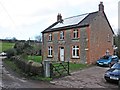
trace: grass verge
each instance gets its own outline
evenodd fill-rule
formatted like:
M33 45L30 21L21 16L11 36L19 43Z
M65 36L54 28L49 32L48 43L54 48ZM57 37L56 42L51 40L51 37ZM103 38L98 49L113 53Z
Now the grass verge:
M5 59L4 62L7 66L7 67L11 68L11 69L19 74L21 74L22 71L18 68L16 64L13 64L15 63L9 60L10 59Z
M12 61L8 59L5 59L4 62L7 66L7 67L13 69L11 70L18 74L20 75L18 76L22 76L28 79L36 80L45 81L51 81L52 79L53 78L48 78L37 75L35 76L31 76L26 73L25 73L20 69L18 68L16 64Z

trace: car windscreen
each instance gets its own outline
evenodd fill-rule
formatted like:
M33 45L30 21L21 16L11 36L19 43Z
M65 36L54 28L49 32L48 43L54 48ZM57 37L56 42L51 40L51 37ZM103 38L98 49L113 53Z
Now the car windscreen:
M105 60L109 59L109 56L104 56L100 59L107 59Z
M111 68L115 68L120 69L120 64L119 63L115 63Z

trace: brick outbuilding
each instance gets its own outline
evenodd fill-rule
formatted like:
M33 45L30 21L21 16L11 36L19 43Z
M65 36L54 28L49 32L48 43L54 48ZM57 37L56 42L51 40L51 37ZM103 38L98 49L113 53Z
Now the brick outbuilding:
M91 64L96 62L96 60L107 53L108 54L113 54L113 39L114 33L112 29L104 11L104 7L103 2L100 2L99 6L99 10L95 12L89 13L84 14L66 18L64 19L62 19L62 15L60 14L57 15L57 21L50 26L42 32L43 38L43 47L42 51L43 55L43 60L50 59L48 60L55 61L68 61L79 63L84 63Z

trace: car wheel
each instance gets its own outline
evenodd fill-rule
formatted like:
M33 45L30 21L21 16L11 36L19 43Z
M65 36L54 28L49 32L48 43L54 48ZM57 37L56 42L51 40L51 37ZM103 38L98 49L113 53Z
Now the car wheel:
M110 80L105 78L106 82L110 82Z
M110 69L112 65L111 64L110 62L108 65Z

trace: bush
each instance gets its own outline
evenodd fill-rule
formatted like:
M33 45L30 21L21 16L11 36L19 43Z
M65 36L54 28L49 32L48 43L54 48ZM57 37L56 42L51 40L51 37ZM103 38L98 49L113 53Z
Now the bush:
M7 54L8 59L9 58L16 55L17 53L16 49L13 48L6 51Z
M43 76L43 65L40 63L35 62L31 60L27 61L22 58L20 57L22 56L14 56L10 58L12 59L11 60L15 63L13 64L16 64L18 68L19 68L25 73L28 75L38 75Z
M43 73L43 68L41 63L38 63L31 60L29 60L27 64L28 66L27 67L30 71L29 72L33 75L42 75Z

